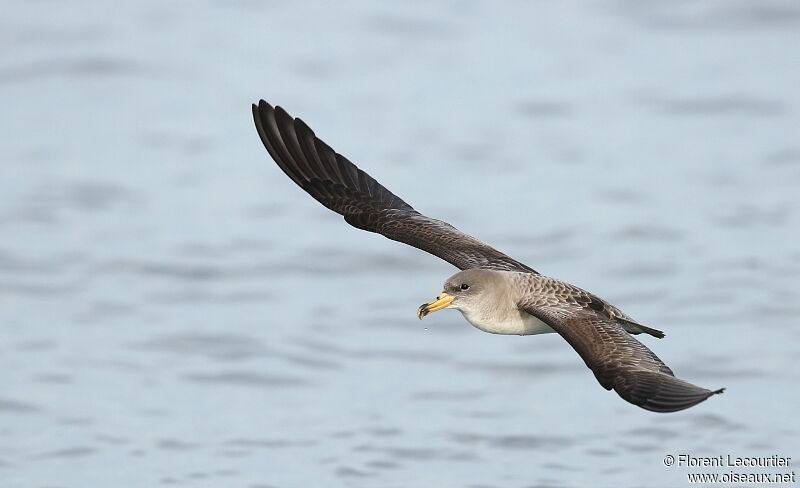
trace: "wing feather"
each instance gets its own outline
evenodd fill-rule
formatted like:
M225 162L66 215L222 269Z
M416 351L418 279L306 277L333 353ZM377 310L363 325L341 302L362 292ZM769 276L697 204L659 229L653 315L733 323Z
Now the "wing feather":
M381 234L390 239L410 245L439 257L461 269L480 268L535 273L532 269L488 245L458 230L449 224L423 215L318 138L302 120L293 118L280 107L273 107L262 99L258 105L253 105L253 114L256 127L262 142L270 155L285 174L320 203L343 216L348 223L360 229Z
M642 408L657 412L670 412L682 410L698 404L715 394L722 393L723 389L713 391L697 386L675 377L672 371L649 349L626 332L614 319L585 311L573 311L560 308L520 304L521 309L545 322L565 339L578 353L603 387L609 390L614 389L621 398Z

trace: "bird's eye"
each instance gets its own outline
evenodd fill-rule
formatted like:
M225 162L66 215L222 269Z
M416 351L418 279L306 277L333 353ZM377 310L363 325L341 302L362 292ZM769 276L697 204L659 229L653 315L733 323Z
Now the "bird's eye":
M463 290L467 290L471 287L468 284L464 283L465 284L461 284L460 289Z

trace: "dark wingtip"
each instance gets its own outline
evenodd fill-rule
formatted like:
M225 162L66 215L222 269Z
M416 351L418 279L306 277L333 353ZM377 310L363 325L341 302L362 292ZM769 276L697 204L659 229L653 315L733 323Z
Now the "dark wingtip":
M706 390L706 394L702 394L698 395L693 398L689 397L685 397L682 402L679 398L666 399L647 406L639 405L646 409L657 412L666 413L679 411L687 409L705 401L715 395L723 393L726 388L723 388L713 391Z
M276 105L273 109L276 114L276 118L281 117L291 121L295 120L294 119L287 111L280 106Z
M271 105L261 98L258 103L259 104L253 103L252 106L252 112L256 126L260 135L264 129L262 120L261 119L263 113L272 109Z
M636 372L637 388L617 390L622 398L646 410L663 413L680 411L694 406L715 395L723 392L724 388L713 391L703 388L662 372Z

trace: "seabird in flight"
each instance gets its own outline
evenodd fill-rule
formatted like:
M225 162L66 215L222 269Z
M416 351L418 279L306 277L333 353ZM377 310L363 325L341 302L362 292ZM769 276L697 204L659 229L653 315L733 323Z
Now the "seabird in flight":
M563 281L541 275L533 269L444 222L423 215L319 139L303 121L262 100L252 110L257 131L269 154L288 177L324 206L340 214L351 225L418 248L451 263L462 271L448 278L436 300L418 307L418 318L446 308L458 309L472 325L486 332L498 334L528 335L557 332L578 352L603 388L615 390L621 398L642 408L657 412L672 412L689 408L724 390L712 391L676 378L671 370L651 351L632 336L643 333L662 339L663 332L640 324L597 296Z

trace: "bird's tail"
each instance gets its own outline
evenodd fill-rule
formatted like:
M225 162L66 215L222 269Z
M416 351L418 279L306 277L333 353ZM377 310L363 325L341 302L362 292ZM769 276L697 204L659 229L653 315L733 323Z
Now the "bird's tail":
M641 333L645 333L657 338L661 338L665 337L665 333L663 331L645 326L635 322L623 319L618 319L618 321L628 333L636 335Z

